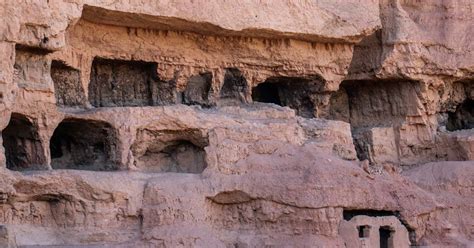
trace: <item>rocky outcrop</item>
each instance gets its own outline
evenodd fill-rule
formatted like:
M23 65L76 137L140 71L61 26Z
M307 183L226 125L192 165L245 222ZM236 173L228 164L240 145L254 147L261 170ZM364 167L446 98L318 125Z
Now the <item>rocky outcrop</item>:
M19 1L6 0L0 7L0 131L0 247L56 246L119 247L367 247L405 247L409 245L437 247L469 247L473 240L474 121L473 3L469 0L418 2L397 0L305 1L111 1L95 0Z

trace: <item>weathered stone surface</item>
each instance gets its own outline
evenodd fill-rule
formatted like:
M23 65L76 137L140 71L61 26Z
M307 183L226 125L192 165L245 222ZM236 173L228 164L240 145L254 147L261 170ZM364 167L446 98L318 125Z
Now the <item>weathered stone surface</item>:
M298 1L247 1L35 0L21 1L7 0L0 3L0 212L0 247L394 247L422 246L435 247L469 247L473 245L474 209L474 59L474 18L472 1L336 0Z
M54 89L56 100L57 105L61 107L80 107L86 104L86 100L85 96L84 91L81 84L80 71L69 66L59 61L52 61L51 66L51 77L54 83Z

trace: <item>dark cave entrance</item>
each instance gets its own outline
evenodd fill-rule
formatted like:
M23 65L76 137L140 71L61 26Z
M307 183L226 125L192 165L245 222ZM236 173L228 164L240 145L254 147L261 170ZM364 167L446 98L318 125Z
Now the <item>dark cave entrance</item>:
M51 163L53 169L74 169L100 171L104 171L117 170L116 156L117 146L116 133L110 124L104 122L96 121L73 119L66 119L58 125L50 141Z
M3 145L5 149L6 160L7 168L12 170L19 171L45 169L46 158L43 150L43 146L38 133L38 128L24 115L13 113L9 123L6 128L2 131Z
M474 127L474 100L470 99L467 99L458 106L457 107L455 112L448 113L448 121L446 127L448 131L452 131L468 129L473 129Z
M396 216L400 214L398 212L383 210L343 210L343 219L347 221L349 221L354 217L359 215L363 215L372 217L389 216Z
M379 240L380 248L394 248L393 240L394 232L391 227L387 226L381 226L379 229Z
M252 91L252 95L253 101L257 102L270 103L276 104L282 106L279 93L280 90L277 84L269 83L262 83L254 87Z
M368 238L370 235L370 226L366 225L362 225L364 226L360 226L356 227L358 228L358 234L359 238Z
M298 115L304 117L311 118L315 116L315 99L321 94L322 80L315 78L303 78L281 77L273 77L267 79L265 82L261 83L252 89L252 100L256 102L273 103L282 106L287 106L295 110Z

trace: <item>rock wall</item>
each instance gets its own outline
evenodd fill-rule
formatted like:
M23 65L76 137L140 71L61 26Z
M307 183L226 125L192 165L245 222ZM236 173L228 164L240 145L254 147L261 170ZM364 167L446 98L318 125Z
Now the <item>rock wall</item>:
M474 42L474 3L470 1L337 0L299 1L172 1L39 0L19 1L7 0L0 3L0 144L0 247L378 247L469 247L474 244L474 162Z

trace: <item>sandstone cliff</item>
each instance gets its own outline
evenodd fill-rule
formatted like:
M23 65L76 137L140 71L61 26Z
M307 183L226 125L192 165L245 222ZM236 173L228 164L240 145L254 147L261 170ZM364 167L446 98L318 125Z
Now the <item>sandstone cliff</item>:
M416 246L439 247L472 247L474 240L474 2L467 0L406 1L402 0L227 1L223 0L155 1L131 0L3 0L0 4L0 131L0 247L403 247Z

